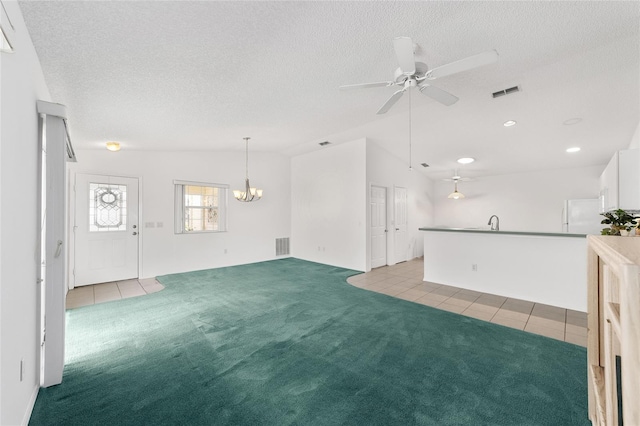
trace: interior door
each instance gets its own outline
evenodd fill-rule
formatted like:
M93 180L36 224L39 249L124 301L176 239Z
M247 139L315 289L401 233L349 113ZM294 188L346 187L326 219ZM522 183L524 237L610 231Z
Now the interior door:
M75 180L75 221L74 225L75 251L74 286L78 286L136 278L138 277L138 243L139 237L138 214L138 178L132 178L84 174L77 174Z
M370 195L371 238L371 268L383 266L387 264L387 259L386 255L387 249L387 239L386 196L387 192L385 187L371 186Z
M407 189L402 187L394 187L394 208L395 242L395 262L398 263L408 260L408 226L407 203Z

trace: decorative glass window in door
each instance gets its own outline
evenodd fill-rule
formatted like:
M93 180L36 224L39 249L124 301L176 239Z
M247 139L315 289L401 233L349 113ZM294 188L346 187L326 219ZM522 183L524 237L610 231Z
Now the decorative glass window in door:
M103 183L89 183L89 232L119 231L126 231L127 188L126 185L119 185Z

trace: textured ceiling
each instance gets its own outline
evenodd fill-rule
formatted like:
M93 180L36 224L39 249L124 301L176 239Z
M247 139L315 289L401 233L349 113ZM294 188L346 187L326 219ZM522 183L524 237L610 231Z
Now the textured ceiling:
M471 176L605 164L614 150L627 148L640 117L640 2L500 2L459 1L395 2L320 2L20 1L20 5L42 65L54 101L68 105L73 142L76 148L102 148L106 140L120 140L124 149L158 150L243 150L243 136L252 136L251 150L276 151L291 155L319 148L317 143L324 140L339 143L366 136L407 162L409 149L409 101L411 105L412 164L429 162L428 176L440 178L452 175L459 156L475 156L478 162L461 168L461 174ZM448 108L415 91L403 97L385 116L374 114L395 89L387 87L347 91L338 90L339 85L390 80L397 65L392 43L395 36L410 36L418 46L415 56L432 68L490 49L499 51L498 63L436 80L434 84L458 96L461 101ZM520 92L493 100L491 92L520 84ZM564 150L573 145L582 147L581 153L569 155ZM583 120L570 127L562 122L577 116ZM508 129L501 124L509 118L519 123Z

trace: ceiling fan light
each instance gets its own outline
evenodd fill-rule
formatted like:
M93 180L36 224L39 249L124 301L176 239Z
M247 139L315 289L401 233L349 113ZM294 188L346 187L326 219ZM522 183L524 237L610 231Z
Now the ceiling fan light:
M263 195L263 190L261 189L257 189L257 192L256 190L258 198L261 198Z
M448 195L449 200L450 199L456 199L454 200L465 198L464 194L460 193L457 190Z
M237 199L239 199L243 197L243 193L239 190L233 190L234 197Z

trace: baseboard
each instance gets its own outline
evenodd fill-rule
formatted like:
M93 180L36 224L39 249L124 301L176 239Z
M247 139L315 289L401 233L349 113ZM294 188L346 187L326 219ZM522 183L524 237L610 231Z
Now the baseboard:
M21 424L23 426L27 426L29 422L39 391L40 388L37 384L34 388L34 389Z

